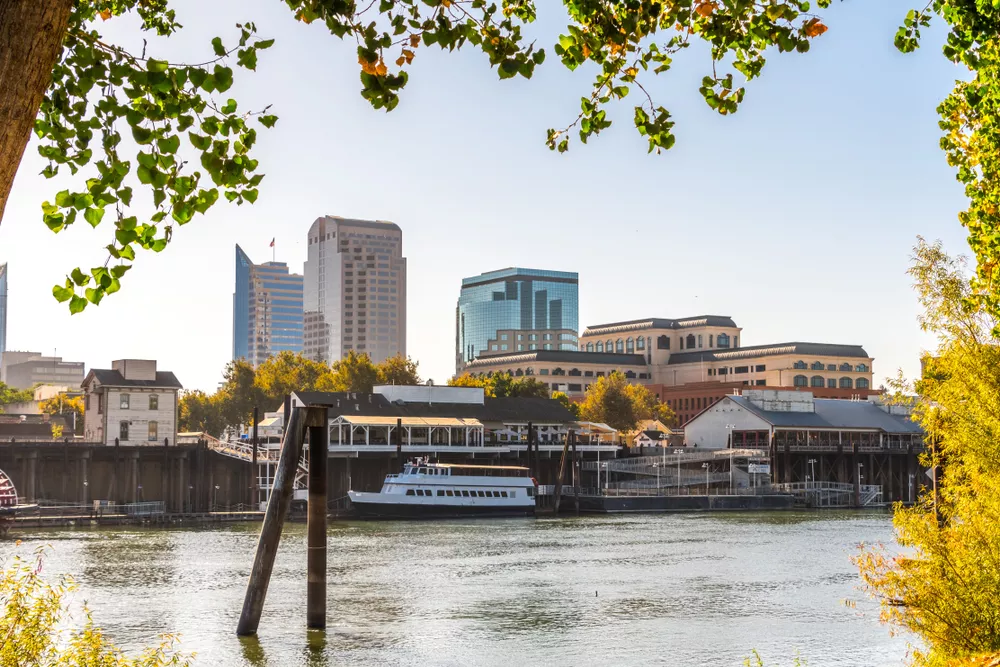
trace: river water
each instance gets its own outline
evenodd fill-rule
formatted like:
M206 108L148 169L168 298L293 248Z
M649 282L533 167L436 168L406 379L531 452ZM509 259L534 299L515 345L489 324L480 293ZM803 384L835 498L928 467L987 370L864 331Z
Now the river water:
M258 640L239 640L234 633L259 528L256 524L207 529L67 529L21 534L22 546L0 542L0 559L47 544L52 546L44 566L47 574L72 573L80 585L77 602L86 601L99 625L128 650L151 644L160 633L179 633L183 650L197 652L197 665L581 665L740 665L753 648L761 652L767 665L789 665L800 654L810 667L902 665L909 649L906 637L893 637L877 621L878 609L857 589L858 577L850 559L859 542L892 542L891 518L884 512L826 512L638 515L570 518L391 523L331 523L329 534L329 629L325 636L305 631L305 526L287 525L267 598Z

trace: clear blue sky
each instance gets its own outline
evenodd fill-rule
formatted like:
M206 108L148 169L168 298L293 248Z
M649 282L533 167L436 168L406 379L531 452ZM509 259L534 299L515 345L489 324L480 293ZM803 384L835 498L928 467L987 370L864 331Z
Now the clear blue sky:
M902 368L916 374L919 353L934 343L916 327L917 306L905 272L916 234L943 241L952 253L968 251L956 214L966 203L938 145L935 107L964 73L940 56L941 26L929 32L924 50L904 56L892 48L892 35L911 4L898 0L840 2L824 13L830 29L806 55L773 53L761 79L751 83L740 113L726 119L709 110L696 90L710 63L700 46L681 54L673 71L650 82L657 98L676 115L677 146L652 157L630 123L631 103L613 110L616 125L590 144L557 156L544 147L545 128L561 126L578 113L580 96L589 92L590 71L565 71L549 46L566 24L561 5L541 1L539 22L529 30L550 55L533 80L498 81L482 53L419 49L401 104L392 114L375 111L360 97L355 47L331 37L322 26L296 24L283 2L176 2L182 33L164 45L151 39L151 51L178 62L203 60L215 34L230 42L238 20L252 20L277 43L262 55L257 74L238 72L232 95L255 109L272 102L280 119L274 131L262 131L256 154L266 175L257 205L238 207L224 203L175 233L173 243L161 255L143 254L118 294L74 317L49 292L72 267L102 264L113 229L80 223L56 237L41 222L39 205L70 182L39 177L43 164L29 145L0 229L0 262L10 262L8 347L45 351L101 368L120 357L155 358L188 388L214 389L231 354L234 245L238 242L256 262L270 259L269 241L276 237L277 258L301 272L308 226L320 214L392 220L402 226L408 266L408 353L419 362L422 375L442 383L453 371L455 306L461 277L512 265L580 272L581 325L651 316L730 315L744 328L743 345L802 340L863 345L875 359L876 382ZM142 48L132 23L118 19L99 26L110 38Z

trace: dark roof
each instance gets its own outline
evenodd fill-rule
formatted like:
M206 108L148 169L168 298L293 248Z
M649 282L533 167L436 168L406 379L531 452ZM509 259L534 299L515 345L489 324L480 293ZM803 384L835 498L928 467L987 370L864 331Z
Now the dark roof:
M475 418L481 421L506 422L516 421L521 422L530 421L542 423L566 423L575 421L573 414L555 399L530 397L498 398L485 398L485 404L469 403L455 403L391 402L382 394L352 393L299 392L294 395L304 404L315 406L327 406L330 419L342 416L435 417Z
M155 381L141 380L126 380L117 370L99 369L92 369L83 383L85 387L93 377L103 386L124 387L172 388L179 389L184 388L172 372L157 371Z
M790 427L828 429L856 429L879 430L889 433L903 433L918 434L923 432L921 427L908 416L889 414L870 401L858 401L839 399L814 399L815 412L770 411L764 410L750 402L745 396L727 396L726 398L736 403L777 427Z
M641 366L646 366L646 358L640 354L592 353L574 350L537 350L528 352L519 352L481 357L469 362L468 367L491 365L521 364L534 361L573 364L585 364L583 363Z
M825 356L848 357L871 359L868 353L859 345L846 345L819 343L796 342L752 346L730 349L723 349L703 350L688 352L678 352L671 355L667 364L676 364L695 363L701 361L713 361L736 360L755 357L789 354L797 354L804 357L815 356Z
M46 414L38 415L0 414L0 439L7 440L11 438L52 438L52 425L61 425L65 430L68 420L65 415L50 415ZM66 435L72 436L71 432Z
M642 431L645 436L651 440L657 441L669 438L669 434L655 429L650 430L646 430Z
M702 326L709 326L739 328L730 316L704 315L677 319L659 318L648 318L588 326L583 335L601 335L623 331L629 331L649 329L678 329Z

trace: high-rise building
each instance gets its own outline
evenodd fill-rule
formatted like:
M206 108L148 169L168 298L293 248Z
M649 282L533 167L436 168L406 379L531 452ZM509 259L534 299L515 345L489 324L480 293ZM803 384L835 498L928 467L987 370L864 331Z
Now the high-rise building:
M7 351L0 363L0 381L17 389L29 389L38 384L62 386L78 388L84 379L84 362L65 362L61 356L45 356L38 352Z
M463 279L456 315L456 370L460 373L469 362L479 357L537 350L578 350L578 273L518 268L507 268Z
M368 221L326 216L317 219L308 232L308 253L304 271L305 275L304 349L307 358L331 364L352 350L368 354L376 364L395 355L406 355L406 260L402 254L402 231L395 223L381 221Z
M7 276L8 269L6 263L0 265L0 363L2 363L3 354L6 350L6 333L7 319L8 299Z
M235 289L233 299L233 359L246 359L256 368L269 357L281 351L301 352L303 348L303 276L289 272L287 264L274 261L256 265L237 244L236 253Z

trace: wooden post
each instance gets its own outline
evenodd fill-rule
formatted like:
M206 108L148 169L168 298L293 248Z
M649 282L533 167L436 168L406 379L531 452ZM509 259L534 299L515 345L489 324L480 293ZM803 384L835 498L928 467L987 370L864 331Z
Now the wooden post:
M571 445L572 447L573 469L574 493L574 506L576 515L579 516L580 510L580 502L579 498L581 486L580 485L580 476L581 472L580 461L580 456L577 447L576 439L574 434Z
M307 561L307 628L324 630L326 626L327 525L327 501L328 431L325 408L310 408L309 413L309 452L307 538L308 542ZM323 425L315 425L315 421L320 421Z
M556 482L554 486L554 512L558 514L560 506L562 486L565 466L570 440L573 436L573 431L570 429L564 441L564 446L561 455L557 475Z
M402 443L402 420L397 418L396 433L396 473L401 474L403 470Z
M305 426L305 408L285 411L286 425L281 452L260 535L253 565L248 583L243 607L237 628L237 634L241 636L256 634L283 526L291 500L293 484L298 465Z
M256 405L253 410L252 447L251 472L252 477L251 486L251 497L249 505L252 511L257 511L259 508L259 479L258 456L258 434L259 410Z
M536 469L536 462L533 458L533 446L534 442L533 429L533 424L530 420L527 425L528 432L526 450L526 464L529 469L529 476L537 478L538 477L538 473Z

